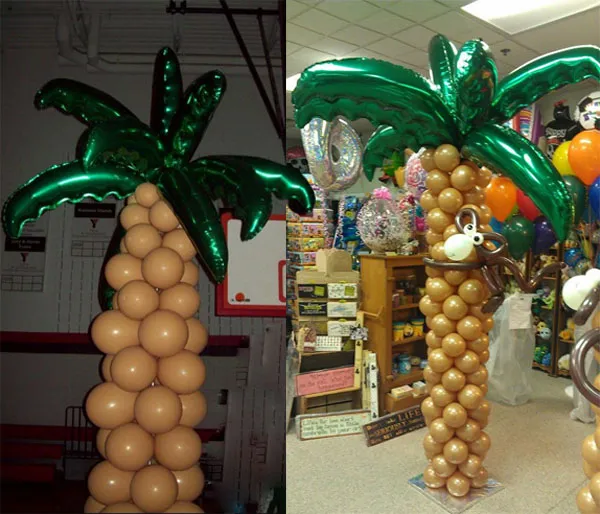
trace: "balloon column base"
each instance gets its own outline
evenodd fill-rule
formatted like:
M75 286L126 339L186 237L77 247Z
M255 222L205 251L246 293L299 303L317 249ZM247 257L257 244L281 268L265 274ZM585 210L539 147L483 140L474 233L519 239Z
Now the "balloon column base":
M451 514L459 514L469 509L481 501L504 489L503 485L495 479L489 478L486 486L482 488L472 489L465 497L457 498L449 494L445 487L438 489L434 489L427 487L423 480L423 474L420 474L408 480L410 485L414 487L428 498Z

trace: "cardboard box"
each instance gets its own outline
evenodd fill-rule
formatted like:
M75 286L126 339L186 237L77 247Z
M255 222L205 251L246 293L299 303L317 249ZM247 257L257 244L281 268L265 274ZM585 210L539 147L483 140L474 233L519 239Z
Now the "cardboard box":
M326 273L328 275L341 272L352 272L352 257L349 253L342 250L334 249L326 249L324 250L318 250L316 257L316 264L318 271Z

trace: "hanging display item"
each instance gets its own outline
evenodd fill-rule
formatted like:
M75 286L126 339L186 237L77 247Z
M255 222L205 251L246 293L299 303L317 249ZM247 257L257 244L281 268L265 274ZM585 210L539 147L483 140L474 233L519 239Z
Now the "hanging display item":
M345 117L336 117L330 122L317 118L312 119L301 131L303 144L310 171L314 178L317 185L325 191L339 191L349 188L359 179L362 172L362 155L363 151L360 137Z
M503 124L548 93L561 87L591 78L600 81L600 47L589 45L565 49L534 59L498 81L496 65L489 47L480 39L467 41L458 51L447 38L436 34L429 44L429 54L432 83L414 71L383 61L361 58L345 59L315 64L303 72L293 94L296 122L302 128L314 118L330 120L337 116L368 119L377 129L365 147L365 174L372 179L381 155L389 155L400 146L412 148L428 147L419 157L427 173L426 186L420 201L427 215L429 253L436 266L427 265L426 295L421 299L420 309L427 316L429 357L424 373L430 395L421 406L429 429L423 445L429 462L422 478L430 488L446 488L451 495L461 497L488 483L488 472L482 464L492 442L483 430L489 421L490 405L485 399L487 388L488 333L493 324L492 315L482 311L491 294L481 269L484 265L475 249L456 264L470 265L472 269L444 270L443 264L448 264L445 242L459 231L454 219L459 210L468 208L477 213L480 225L474 229L478 234L491 233L492 210L485 206L486 189L494 174L510 180L515 188L508 199L516 205L516 187L527 195L550 224L558 241L567 239L574 217L573 199L560 174L542 152L529 140ZM498 208L499 221L510 213Z
M574 111L574 120L579 123L582 129L587 130L597 128L596 123L600 118L600 91L595 91L581 99L578 103Z
M544 134L547 145L546 155L554 162L555 151L563 144L571 140L581 130L577 122L577 115L576 113L575 120L571 119L569 106L564 103L564 101L560 101L554 104L553 116L553 120L548 123L544 128Z
M258 157L236 156L212 156L191 160L226 89L225 76L214 70L197 79L184 92L177 55L167 47L159 52L155 62L151 122L147 126L115 99L100 91L70 79L51 80L36 94L35 105L40 109L52 107L83 122L87 127L79 143L76 160L51 167L26 182L8 197L2 209L2 225L8 237L19 237L24 225L65 202L76 203L89 198L100 201L111 195L127 201L107 253L100 290L104 311L93 321L90 332L92 341L105 356L102 367L104 382L94 387L87 397L85 407L88 418L99 428L98 449L105 460L96 465L88 476L89 497L83 512L111 511L116 512L203 512L194 502L203 490L204 478L198 464L203 446L195 427L206 415L206 400L199 390L205 379L205 364L199 356L209 340L205 327L194 317L201 301L196 289L200 269L192 262L197 254L214 280L222 281L227 270L227 246L214 200L221 199L242 221L242 240L249 240L260 232L271 215L272 195L293 201L299 212L311 211L315 194L298 170Z

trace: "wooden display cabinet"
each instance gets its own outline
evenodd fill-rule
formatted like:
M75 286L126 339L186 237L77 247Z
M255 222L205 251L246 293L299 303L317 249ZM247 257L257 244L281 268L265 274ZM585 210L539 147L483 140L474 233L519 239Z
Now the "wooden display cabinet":
M425 396L396 399L390 393L391 389L423 380L423 371L417 366L413 366L408 374L393 373L393 359L395 354L404 352L426 359L427 354L425 340L425 334L406 338L401 341L394 342L393 322L425 317L419 311L419 298L415 297L403 305L393 307L393 297L398 282L410 274L416 277L417 288L424 288L426 278L422 255L405 256L399 255L372 255L361 255L361 285L362 297L361 308L365 316L365 325L369 331L366 349L376 353L380 375L379 396L379 406L381 415L405 409L421 403Z

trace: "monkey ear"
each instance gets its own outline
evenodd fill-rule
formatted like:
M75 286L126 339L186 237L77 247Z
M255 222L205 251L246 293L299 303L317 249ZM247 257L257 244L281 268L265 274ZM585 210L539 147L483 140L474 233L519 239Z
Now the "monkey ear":
M461 233L465 234L465 228L467 224L472 224L476 231L479 226L479 216L475 210L467 207L462 209L456 214L455 219L455 224L457 228ZM465 224L463 222L463 217L470 217L470 221Z
M484 241L495 241L501 244L493 250L483 249L486 255L491 256L498 255L502 253L507 250L507 246L508 244L506 238L502 235L497 233L491 232L484 232L482 234Z

